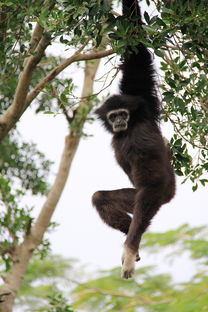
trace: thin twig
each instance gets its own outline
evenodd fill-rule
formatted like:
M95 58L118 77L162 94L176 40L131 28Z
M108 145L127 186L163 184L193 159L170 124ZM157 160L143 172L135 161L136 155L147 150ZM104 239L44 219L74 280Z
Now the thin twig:
M56 88L52 85L52 90L53 94L52 94L57 100L58 106L62 109L65 116L68 122L71 123L73 119L74 115L71 117L69 116L66 108L63 102L63 100L62 102L59 96Z

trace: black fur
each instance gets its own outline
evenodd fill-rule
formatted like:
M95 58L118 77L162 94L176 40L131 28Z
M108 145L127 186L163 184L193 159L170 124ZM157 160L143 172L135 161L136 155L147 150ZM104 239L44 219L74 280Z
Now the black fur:
M102 121L106 129L113 134L112 146L115 152L115 156L119 164L128 176L135 189L124 189L113 191L98 191L93 196L93 203L104 222L114 228L119 230L127 235L125 246L129 252L124 253L123 260L123 277L127 278L131 277L133 270L132 265L129 265L128 255L136 257L142 235L149 225L152 218L163 204L169 202L175 193L175 176L170 161L169 149L165 145L158 123L160 112L160 102L157 96L156 87L154 77L155 73L152 63L152 58L151 54L143 44L139 43L136 51L127 54L123 56L124 61L121 67L122 71L122 76L120 84L120 94L112 96L99 108L95 112ZM114 133L111 126L107 121L106 116L109 111L114 110L120 108L129 109L130 117L127 130L122 132ZM135 13L138 18L138 25L141 25L141 16L139 7L137 1L133 0L123 1L123 12L130 12L129 18L135 18ZM134 214L132 219L128 213Z

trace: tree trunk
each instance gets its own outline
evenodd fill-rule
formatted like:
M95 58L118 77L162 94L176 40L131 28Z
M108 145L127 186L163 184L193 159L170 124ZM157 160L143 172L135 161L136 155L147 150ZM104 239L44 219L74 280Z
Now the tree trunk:
M16 249L12 258L14 263L10 272L6 277L4 286L1 290L1 292L8 292L12 293L5 298L5 302L0 304L0 312L11 312L14 301L20 286L29 262L33 252L37 247L41 241L45 232L46 231L54 211L63 191L65 185L67 180L73 158L77 148L79 142L78 138L67 136L65 140L65 145L59 168L55 181L49 193L45 203L43 206L35 224L31 229L30 233L25 238L22 244L16 247Z

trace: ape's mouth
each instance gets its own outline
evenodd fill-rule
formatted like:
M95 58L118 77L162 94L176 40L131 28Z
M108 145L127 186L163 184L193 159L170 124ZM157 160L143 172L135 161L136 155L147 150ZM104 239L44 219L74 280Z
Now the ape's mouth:
M113 130L114 132L118 132L127 130L127 123L122 123L118 124L114 125L116 124L113 125Z

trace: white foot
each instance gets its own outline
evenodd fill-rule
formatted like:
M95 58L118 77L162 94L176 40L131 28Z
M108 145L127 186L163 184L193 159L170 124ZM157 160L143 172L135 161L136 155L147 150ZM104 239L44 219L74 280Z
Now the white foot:
M132 277L134 272L134 268L135 262L137 258L137 253L135 252L131 249L125 245L124 244L124 248L122 258L122 278L127 279L131 278Z

